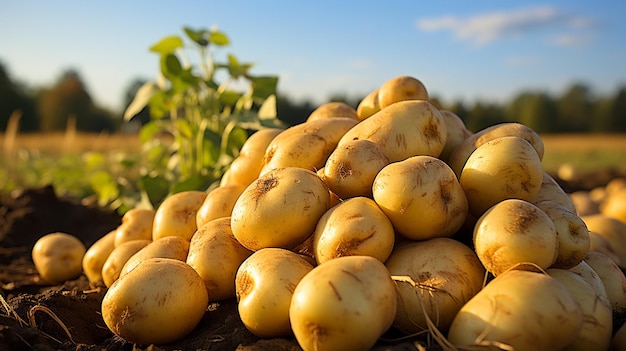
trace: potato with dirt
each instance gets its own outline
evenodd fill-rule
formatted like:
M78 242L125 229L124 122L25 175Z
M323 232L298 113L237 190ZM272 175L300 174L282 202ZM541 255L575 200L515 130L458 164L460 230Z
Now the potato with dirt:
M401 161L391 163L383 168L377 175L373 184L373 199L390 219L398 233L411 240L422 240L437 237L449 237L455 234L462 226L468 212L468 202L464 192L454 173L447 164L437 158L429 156L414 156Z
M196 212L196 227L198 228L214 219L231 216L234 205L237 199L245 189L247 185L235 183L230 184L221 185L209 191L203 202Z
M369 256L344 256L329 261L314 268L302 278L294 290L289 310L289 315L293 332L303 351L319 351L336 350L351 351L370 350L376 342L391 326L396 312L397 305L395 284L384 264L377 259Z
M602 253L590 251L584 258L584 261L589 265L602 281L609 301L613 310L616 315L623 315L626 311L626 277L624 273L612 259Z
M328 102L318 106L315 110L310 113L306 121L310 121L318 119L327 118L343 117L352 118L358 120L357 112L353 107L344 102Z
M544 173L541 160L532 145L523 138L511 136L493 139L481 145L470 155L462 169L458 179L467 197L469 205L469 211L478 217L489 208L499 202L506 199L518 199L530 201L540 190L543 180Z
M189 241L183 238L176 236L167 236L151 242L130 257L123 266L119 274L121 276L133 269L140 263L150 258L167 258L176 259L182 261L186 261L189 249Z
M196 221L197 212L202 205L207 196L207 192L196 190L183 191L167 196L157 208L155 212L152 234L152 240L156 240L168 236L178 236L189 241L193 235L197 228Z
M116 228L100 238L87 249L82 261L82 268L83 272L88 279L91 285L98 285L103 284L102 271L103 266L111 252L114 250L115 246Z
M106 287L110 287L114 281L118 279L123 268L127 261L136 253L152 242L152 240L147 240L133 240L125 242L116 247L109 255L103 265L102 270L102 278Z
M531 203L520 199L509 199L498 203L486 211L477 221L474 228L473 239L474 248L480 260L488 271L497 276L512 268L533 270L535 265L544 270L552 266L558 257L558 239L555 225L547 214Z
M203 281L193 268L180 260L164 258L152 258L141 262L138 266L116 281L107 291L102 301L101 312L106 326L116 335L132 343L140 345L161 345L180 340L189 334L198 324L204 315L208 305L208 296Z
M382 262L386 261L393 249L395 241L395 233L393 225L389 219L376 203L372 199L365 197L353 197L342 202L328 210L318 221L313 237L313 253L318 265L338 257L355 255L370 256L378 259Z
M421 100L408 100L395 103L362 121L345 133L337 145L342 145L351 140L368 140L381 146L383 152L390 162L400 161L412 156L423 155L438 157L445 146L447 133L445 122L438 109L427 101Z
M116 228L115 242L115 246L118 246L125 242L133 240L152 240L153 220L154 222L155 212L153 209L141 208L132 208L123 215L120 225Z
M618 263L622 269L626 269L626 223L614 218L605 215L601 213L582 216L581 217L587 226L590 232L593 232L605 239L609 244L612 250L619 259Z
M212 220L199 227L191 240L186 261L197 272L204 282L211 301L218 301L235 297L235 278L238 267L252 252L243 246L234 236L231 227L231 220L229 216Z
M31 252L31 257L35 267L40 277L46 282L53 284L61 283L67 280L77 278L82 272L82 261L86 251L85 245L76 236L62 232L54 232L41 236L35 243Z
M410 335L428 329L427 317L442 332L446 333L459 309L482 288L485 275L485 269L472 249L466 245L450 238L435 238L427 240L412 242L396 247L385 264L397 284L398 304L394 325L404 333Z
M291 336L292 332L289 316L289 309L292 296L295 288L303 277L313 269L313 265L303 256L289 250L277 248L265 248L253 253L243 261L236 272L235 287L239 315L245 327L254 334L262 338L274 338Z
M336 147L329 156L323 168L323 180L327 184L331 191L343 199L360 196L372 197L372 186L375 178L382 168L389 164L389 160L384 154L380 146L368 140L350 140Z
M262 248L275 247L290 249L303 242L313 233L320 218L330 207L330 193L326 186L316 173L299 167L288 167L273 170L261 176L254 182L248 186L237 200L234 206L231 218L231 225L234 236L243 246L252 251L256 251Z
M379 89L377 88L372 91L365 96L359 103L356 109L357 116L360 121L364 120L368 118L380 110L381 108L379 104L378 97Z
M411 76L404 75L392 78L384 82L378 89L378 102L381 109L383 109L399 101L412 100L420 100L429 101L429 96L426 87L419 79Z
M458 347L469 347L479 345L488 345L505 347L519 351L546 351L563 350L577 338L583 325L583 316L580 305L565 286L556 279L546 274L521 270L511 270L503 273L491 281L462 307L454 319L447 334L449 342Z
M439 156L444 162L447 162L453 150L474 133L468 130L463 120L456 114L448 110L439 110L442 116L446 125L447 134L445 146Z

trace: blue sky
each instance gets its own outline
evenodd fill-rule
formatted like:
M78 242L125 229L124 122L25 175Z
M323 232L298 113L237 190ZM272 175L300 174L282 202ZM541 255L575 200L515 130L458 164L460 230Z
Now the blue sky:
M96 104L120 110L124 92L135 78L155 79L158 68L158 57L147 49L165 35L182 34L182 27L205 28L216 26L230 37L231 45L215 53L218 59L232 52L242 61L256 62L252 73L279 75L279 92L298 100L308 98L319 104L338 92L350 96L363 96L390 78L400 75L411 75L423 81L430 93L446 101L462 99L469 102L478 99L502 101L523 90L534 89L557 95L574 82L585 82L598 94L608 94L626 83L626 2L622 1L458 1L432 2L410 1L385 2L379 1L189 1L112 1L72 0L60 1L0 0L0 60L13 78L35 87L53 84L64 70L71 68L78 70Z

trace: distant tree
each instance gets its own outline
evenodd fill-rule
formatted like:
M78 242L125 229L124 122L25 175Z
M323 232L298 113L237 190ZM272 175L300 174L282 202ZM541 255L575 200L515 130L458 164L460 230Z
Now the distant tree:
M295 102L286 96L277 93L277 101L276 106L278 119L290 126L304 122L310 114L318 106L307 100L300 103Z
M557 132L557 110L555 102L550 96L545 93L539 92L525 92L516 96L508 106L507 111L507 117L511 120L521 123L540 133L550 133Z
M342 102L356 109L358 105L363 98L363 96L350 97L345 94L335 93L337 94L333 94L329 97L328 102Z
M575 83L560 97L557 99L558 125L558 130L565 132L584 132L589 130L592 123L593 107L593 103L590 88L586 85L582 83Z
M0 131L6 130L8 120L14 111L20 111L21 115L19 122L19 131L35 131L38 126L38 119L36 113L35 102L33 98L26 93L24 88L17 83L13 81L2 63L0 63Z
M453 104L443 106L443 109L449 110L457 115L463 120L467 128L468 121L469 111L468 109L462 101L459 100L452 103Z
M76 129L84 131L98 131L107 130L111 131L115 129L115 124L110 113L94 105L94 104L77 71L72 70L65 71L55 86L40 91L38 99L38 109L40 117L40 129L43 131L55 131L64 130L70 117L75 118L76 124Z
M501 123L507 121L502 106L495 103L488 103L480 101L477 101L473 107L468 111L467 118L464 118L468 130L475 132L498 123Z

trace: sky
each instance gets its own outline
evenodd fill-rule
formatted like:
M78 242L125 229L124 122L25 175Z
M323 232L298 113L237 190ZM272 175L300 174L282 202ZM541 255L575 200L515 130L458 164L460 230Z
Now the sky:
M408 1L292 1L276 0L254 1L191 1L62 0L56 1L0 0L0 61L13 79L32 87L52 86L67 69L76 69L95 103L117 111L123 109L124 94L135 79L155 80L158 72L158 56L149 51L149 47L167 35L183 35L182 28L186 26L197 29L216 27L228 35L232 45L212 52L219 61L232 52L241 62L254 62L253 75L278 75L280 93L298 101L308 100L319 105L333 95L362 97L389 79L403 74L419 78L431 94L444 102L484 100L502 102L523 91L537 90L552 94L561 94L573 83L584 82L598 95L611 94L626 83L626 2L615 0L579 1L476 1L456 0L436 2ZM186 49L185 53L192 61L195 51Z

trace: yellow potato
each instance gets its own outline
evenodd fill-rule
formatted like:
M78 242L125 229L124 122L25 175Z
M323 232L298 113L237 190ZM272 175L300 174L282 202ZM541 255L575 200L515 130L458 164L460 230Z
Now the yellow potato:
M577 265L567 270L579 276L590 285L597 296L598 303L599 302L610 306L610 302L606 288L601 278L589 264L584 260Z
M204 201L197 211L196 216L196 226L199 228L206 223L214 219L231 216L234 205L237 199L248 185L233 183L231 184L222 185L209 191Z
M379 89L377 88L365 96L360 102L357 106L356 112L359 120L364 120L379 111L380 111L380 106L378 101L378 97Z
M419 240L437 237L448 237L454 235L462 226L468 211L468 204L467 199L456 177L447 164L437 158L429 156L415 156L402 161L392 163L384 167L375 178L373 185L373 198L383 211L389 218L398 232L408 239Z
M590 244L589 230L583 220L579 216L563 206L561 203L550 200L545 200L534 204L547 214L555 225L558 241L558 255L556 260L552 266L553 268L568 269L578 264L585 256L589 250Z
M381 109L383 109L396 102L408 100L423 100L428 101L429 99L428 93L426 88L422 82L416 78L411 76L397 76L386 81L379 87L378 96L378 102Z
M545 148L541 137L531 128L520 123L512 122L503 122L483 129L473 134L464 140L451 152L448 163L458 176L459 176L468 158L479 146L499 137L510 136L516 136L524 139L530 143L537 153L539 160L543 158Z
M586 281L576 274L566 270L552 268L547 270L548 274L556 279L566 287L580 306L583 317L583 324L578 336L566 349L571 351L578 350L582 351L595 350L607 350L612 338L613 317L611 306L605 303L598 301L597 296L593 289Z
M617 219L626 224L626 187L622 187L608 192L607 196L600 205L600 212L605 215L613 218Z
M488 345L501 346L518 351L547 351L562 350L576 339L582 327L583 319L581 308L568 289L560 282L547 274L520 270L511 270L500 275L490 282L463 306L453 320L448 333L448 341L457 346Z
M320 219L315 230L313 240L313 252L318 265L338 257L356 255L365 255L374 257L385 263L393 248L395 240L395 233L392 223L372 199L364 197L355 197L344 201L328 210Z
M121 224L118 226L115 237L115 247L125 242L133 240L152 240L152 235L153 223L155 212L153 209L134 208L129 210L123 215Z
M254 334L263 338L274 338L291 336L292 332L289 317L289 308L294 289L305 275L313 269L313 265L300 255L285 249L275 248L265 248L253 253L242 263L237 271L235 281L239 315L245 327Z
M183 238L175 236L167 236L151 242L130 257L123 266L119 274L121 277L133 269L140 263L150 258L167 258L176 259L182 261L186 261L189 248L189 242Z
M591 198L589 191L584 190L580 190L568 194L575 208L577 214L581 216L585 216L593 214L596 214L600 212L599 208L599 204Z
M173 194L166 197L156 210L153 224L152 239L155 240L168 236L179 236L189 241L197 228L196 221L197 212L203 203L207 195L206 191L189 190Z
M301 279L294 291L290 304L289 315L293 332L303 351L317 351L340 350L345 351L370 350L383 333L389 329L395 316L397 304L395 285L386 267L379 260L369 256L344 256L329 261L314 268Z
M134 269L115 282L107 291L102 301L101 312L105 323L110 330L118 336L132 343L143 345L158 345L167 344L181 339L188 335L198 324L204 315L208 305L208 296L202 280L194 270L184 262L175 259L159 258L152 258L142 262Z
M123 243L116 247L109 255L102 267L102 278L105 286L110 287L119 277L122 269L130 257L152 242L151 240L132 240Z
M621 267L621 262L620 258L616 253L611 244L604 236L600 235L593 231L589 231L590 243L589 251L600 252L608 257L619 266Z
M611 345L611 351L617 351L626 350L626 323L623 323L622 325L617 328L612 338Z
M423 155L438 157L445 146L447 133L445 122L438 109L425 100L407 100L395 103L362 121L344 134L337 145L342 145L351 140L368 140L380 145L390 162L400 161L412 156Z
M597 274L602 281L606 291L608 299L611 304L613 312L619 315L623 315L626 310L626 278L623 271L619 267L612 259L602 253L590 251L585 257L584 260Z
M555 225L547 214L529 202L517 199L509 199L496 204L484 213L478 220L475 227L473 239L475 250L480 260L488 271L497 276L511 268L516 267L520 269L534 269L529 264L534 264L543 269L550 268L557 258L558 252L558 239Z
M252 252L241 245L234 237L231 228L230 217L223 217L208 222L199 228L192 238L186 262L199 274L203 281L211 301L217 301L235 297L235 278L238 267Z
M450 156L451 152L467 138L473 134L472 132L467 129L465 123L459 116L452 112L447 110L439 110L442 116L446 125L447 134L446 141L444 148L438 157L447 163Z
M344 199L360 196L372 197L372 187L374 179L380 170L387 165L389 161L382 151L379 145L367 140L351 140L337 146L335 150L330 154L323 169L323 179L333 193Z
M535 196L528 200L534 204L544 201L550 201L558 203L571 213L576 213L576 207L570 197L550 174L544 171L543 174L543 178L541 186Z
M96 285L103 284L102 271L103 266L108 257L115 247L115 239L117 230L112 230L92 244L87 250L82 261L82 269L85 275L88 279L91 285Z
M231 218L232 231L236 239L245 247L253 251L268 247L277 247L290 249L303 242L312 234L319 219L330 206L330 194L325 184L314 172L299 167L288 167L274 170L260 177L247 187L235 203Z
M355 108L349 105L344 102L328 102L319 106L307 117L307 121L324 118L345 117L356 119L358 120L358 117Z
M543 179L544 172L541 161L533 147L525 139L518 137L500 137L487 142L478 147L468 158L460 174L459 181L467 197L469 204L469 211L478 217L489 208L502 200L515 198L529 201L539 192Z
M41 236L35 243L32 249L31 256L36 269L42 279L46 282L56 284L72 279L77 278L82 272L82 261L86 251L84 244L76 237L70 234L61 232L55 232Z
M619 264L621 268L626 269L626 223L600 213L581 217L590 231L602 236L607 240L615 253L619 258Z
M422 241L414 242L395 248L386 263L387 268L392 276L397 277L398 305L394 326L407 334L417 333L428 328L426 320L427 315L441 332L446 332L460 308L482 288L485 274L485 269L472 249L456 240L448 238L435 238ZM402 277L411 277L410 281L402 281Z

